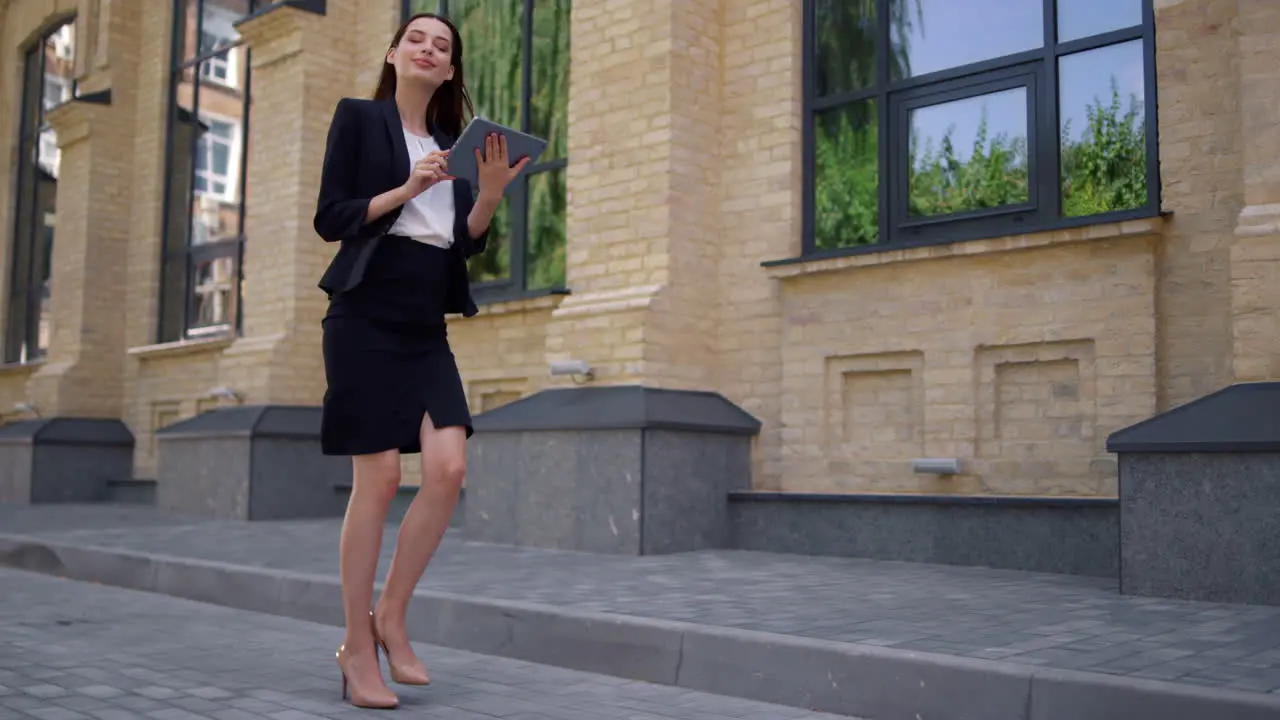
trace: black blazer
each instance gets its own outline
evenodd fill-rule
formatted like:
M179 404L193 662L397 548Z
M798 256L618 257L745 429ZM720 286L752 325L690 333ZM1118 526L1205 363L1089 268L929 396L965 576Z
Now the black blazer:
M368 207L373 197L402 185L409 178L410 162L397 107L392 99L385 101L344 98L337 104L328 134L317 205L313 222L315 230L325 241L342 243L339 250L318 284L330 297L351 290L360 283L371 257L400 214L401 206L370 223L365 223ZM450 250L452 268L444 308L446 313L460 313L468 317L479 312L470 291L465 259L484 251L488 230L477 238L471 238L466 222L474 203L474 193L468 180L456 179L453 183L455 209L454 242ZM432 135L442 149L451 148L456 139L433 128Z

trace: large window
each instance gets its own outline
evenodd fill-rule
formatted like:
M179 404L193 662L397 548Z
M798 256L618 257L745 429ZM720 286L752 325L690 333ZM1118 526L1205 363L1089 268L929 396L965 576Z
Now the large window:
M167 162L166 210L162 257L158 339L164 341L234 333L240 327L244 208L250 94L248 52L235 28L236 22L255 10L255 0L175 0Z
M563 289L565 278L566 181L570 44L570 0L405 0L405 18L416 12L435 11L452 19L463 36L465 79L478 115L548 139L548 148L526 175L512 184L492 223L487 251L469 262L477 299L508 297L525 293Z
M54 239L57 185L60 166L60 155L56 134L45 119L48 111L72 99L74 92L74 21L68 21L49 30L24 53L18 142L14 231L10 257L10 280L4 348L4 362L23 363L43 358L49 348L50 330L50 280L52 245Z
M1155 214L1158 210L1152 8L1149 0L805 0L805 253L837 252L885 243L903 245L971 239Z

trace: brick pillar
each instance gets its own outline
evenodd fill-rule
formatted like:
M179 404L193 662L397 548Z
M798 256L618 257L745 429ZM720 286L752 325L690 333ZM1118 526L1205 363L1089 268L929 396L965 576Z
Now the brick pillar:
M1275 118L1280 111L1280 5L1262 0L1239 0L1240 89L1242 122L1244 207L1239 215L1231 257L1234 380L1239 381L1280 380L1280 126Z
M352 58L358 56L352 39L358 22L356 3L328 3L327 15L282 5L237 26L250 49L252 69L248 175L247 180L242 337L224 352L221 368L222 380L242 393L250 404L289 404L318 405L324 388L320 324L327 299L315 285L337 248L316 237L312 223L328 125L337 101L351 91Z
M719 243L720 116L719 15L715 0L642 0L617 8L603 0L581 0L574 3L572 19L573 75L570 93L570 145L567 274L572 292L551 316L546 343L548 358L588 360L602 384L640 384L667 388L716 389L713 368Z
M129 106L111 103L109 94L96 93L87 99L72 101L50 112L47 118L56 133L61 155L51 267L51 334L47 360L28 382L28 395L44 416L71 416L85 418L120 418L122 410L123 394L124 317L118 306L119 290L125 276L126 245L129 231L127 181L131 159L128 131L133 125L124 116Z

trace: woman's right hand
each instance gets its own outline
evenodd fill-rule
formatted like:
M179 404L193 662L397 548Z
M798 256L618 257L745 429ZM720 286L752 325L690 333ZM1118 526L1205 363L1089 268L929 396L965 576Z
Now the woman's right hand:
M447 171L448 150L431 152L415 164L408 179L403 186L410 199L414 198L437 183L454 179Z

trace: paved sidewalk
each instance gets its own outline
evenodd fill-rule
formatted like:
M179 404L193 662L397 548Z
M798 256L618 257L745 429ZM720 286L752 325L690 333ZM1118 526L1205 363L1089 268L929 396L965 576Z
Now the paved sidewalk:
M0 570L0 718L44 720L252 720L305 720L367 717L378 712L352 708L339 700L339 676L332 656L342 632L334 627L24 572ZM400 697L403 716L451 720L818 720L835 716L415 644L433 672L433 685L428 688L393 687Z
M1280 695L1280 608L1176 601L1120 595L1112 581L991 569L723 551L636 558L515 548L459 541L450 531L421 588L446 593L831 640L846 643L1132 677ZM0 533L26 533L57 540L260 567L336 576L339 520L189 524L161 518L148 508L0 507ZM384 539L383 571L390 556L395 537L392 527Z

